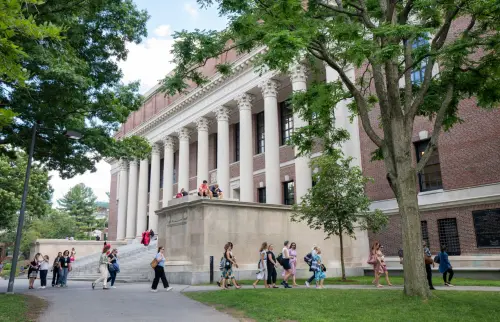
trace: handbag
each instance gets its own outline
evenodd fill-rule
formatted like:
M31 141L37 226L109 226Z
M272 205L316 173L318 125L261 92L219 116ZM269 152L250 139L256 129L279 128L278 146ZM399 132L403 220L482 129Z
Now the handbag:
M377 259L376 259L375 255L371 254L367 262L367 264L371 265L375 265L377 263Z
M108 264L108 269L110 272L114 272L115 270L115 268L113 264Z
M152 260L151 264L150 264L153 269L157 267L158 265L158 259L157 261L156 257Z
M426 265L434 264L432 263L434 262L431 256L425 256L424 261Z

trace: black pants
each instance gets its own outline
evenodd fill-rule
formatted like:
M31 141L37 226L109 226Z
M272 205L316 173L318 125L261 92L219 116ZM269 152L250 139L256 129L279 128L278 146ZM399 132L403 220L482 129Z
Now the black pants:
M155 267L155 277L153 281L152 288L154 290L156 290L159 283L159 281L161 278L164 288L168 288L169 286L164 270L164 267L158 265L158 266Z
M268 285L273 284L275 284L277 279L277 274L275 266L269 266L268 264L267 268L268 274L267 279L267 283Z
M41 285L42 287L46 286L47 282L47 276L48 270L42 270L38 271L40 272Z
M107 282L110 282L111 280L111 286L115 286L114 285L116 278L117 273L116 270L110 271L111 270L107 270L109 271L109 276L107 280Z
M431 264L425 264L426 271L427 277L429 288L433 289L432 279L432 275Z
M59 279L59 268L53 268L52 287L53 285L54 287L57 283Z
M445 284L448 283L450 283L454 275L454 272L452 268L448 268L448 270L443 273L443 279ZM446 276L446 275L449 274L449 277L447 281Z

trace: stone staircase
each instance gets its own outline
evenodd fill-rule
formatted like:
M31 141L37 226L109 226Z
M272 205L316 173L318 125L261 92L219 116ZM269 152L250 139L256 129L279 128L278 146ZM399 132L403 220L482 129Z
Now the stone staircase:
M118 251L118 258L121 272L117 274L116 282L146 282L151 281L154 276L154 272L151 268L150 264L157 251L157 240L153 240L147 247L139 243L134 243L119 247L117 247ZM73 268L68 277L69 280L88 281L96 280L101 275L98 271L98 265L100 254L93 254L77 259L73 264ZM110 241L112 248L114 244Z

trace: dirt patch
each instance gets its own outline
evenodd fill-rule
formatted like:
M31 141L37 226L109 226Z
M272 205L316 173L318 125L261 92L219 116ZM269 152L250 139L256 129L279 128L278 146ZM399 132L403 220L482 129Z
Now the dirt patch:
M41 314L47 309L48 305L47 301L39 297L32 295L26 295L26 303L27 307L26 318L26 322L36 322Z

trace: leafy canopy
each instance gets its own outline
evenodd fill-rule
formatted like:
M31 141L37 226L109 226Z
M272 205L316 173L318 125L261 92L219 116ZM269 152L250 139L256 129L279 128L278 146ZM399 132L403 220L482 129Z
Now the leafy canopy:
M86 186L82 183L71 188L62 198L57 201L59 208L70 216L74 218L76 222L76 228L74 231L75 236L79 237L86 233L93 231L97 224L97 221L95 215L97 208L96 204L97 198L93 192L92 188Z
M104 157L132 157L143 158L150 154L150 147L144 139L131 137L117 142L113 137L120 124L125 122L130 114L141 106L142 98L138 93L138 82L121 84L122 73L116 64L127 57L126 43L139 43L146 34L147 12L138 9L132 0L53 0L44 2L38 0L36 6L25 6L20 14L23 19L31 21L35 25L60 30L60 37L46 37L41 41L33 41L33 36L13 29L14 35L10 39L17 48L22 48L24 54L19 57L19 62L26 70L24 87L8 81L0 74L0 101L5 109L16 115L14 121L8 126L4 126L0 133L0 154L15 148L28 149L31 133L31 128L36 121L41 129L36 141L35 160L41 161L51 170L58 170L64 179L94 169L94 165ZM63 133L68 129L80 132L84 136L78 141L68 140Z

